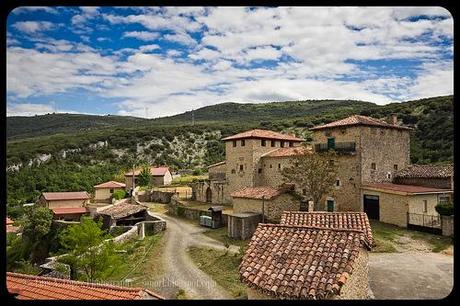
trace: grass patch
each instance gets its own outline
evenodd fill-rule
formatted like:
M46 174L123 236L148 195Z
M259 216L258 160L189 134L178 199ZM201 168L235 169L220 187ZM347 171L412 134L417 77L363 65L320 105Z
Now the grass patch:
M241 261L241 255L235 254L229 254L225 252L212 249L204 248L190 247L188 252L192 259L197 265L202 270L213 278L219 285L227 290L234 298L241 299L247 299L246 287L239 279L238 267Z
M387 224L372 220L370 220L373 235L376 246L373 250L373 252L397 252L398 240L402 237L407 237L417 240L426 242L430 247L432 252L439 252L444 250L453 244L452 238L428 233L410 230L393 225Z
M148 208L148 210L154 213L166 213L168 210L168 204L158 203L154 202L148 203L144 202L143 204L145 204Z
M240 248L245 248L248 244L249 243L249 239L245 240L240 240L228 237L227 232L228 234L228 228L226 227L220 227L222 228L215 229L211 229L204 232L202 233L205 235L216 240L221 242L225 245L234 245L242 247Z

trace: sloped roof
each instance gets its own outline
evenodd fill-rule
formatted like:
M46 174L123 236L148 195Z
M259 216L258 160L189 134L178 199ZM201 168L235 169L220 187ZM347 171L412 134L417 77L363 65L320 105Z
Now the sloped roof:
M45 199L45 200L49 201L70 200L86 199L90 199L90 195L85 191L80 191L82 192L43 192L42 194Z
M120 204L115 204L101 210L98 213L102 215L108 215L110 216L114 219L118 219L123 218L127 216L135 214L139 212L147 210L144 206L136 204L124 203L118 203Z
M374 126L390 128L408 130L412 129L404 126L390 124L382 120L377 119L370 117L359 115L352 115L352 116L326 124L317 126L310 128L310 130L318 130L327 128L331 128L343 126L363 125L368 126Z
M222 161L217 163L212 164L207 167L208 169L211 168L222 165L226 164L226 161Z
M320 227L336 229L350 229L363 231L371 246L373 243L373 239L372 232L368 217L365 212L313 212L291 211L284 211L281 217L280 224L289 225L296 225L310 227Z
M150 174L153 176L163 176L169 171L169 167L151 167L150 170ZM134 171L134 175L137 176L141 173L142 169L138 169ZM133 172L131 171L126 173L125 172L125 176L132 176L133 174Z
M231 192L231 196L235 198L261 199L264 197L266 200L270 200L284 193L293 187L290 185L280 186L280 187L276 188L269 186L247 187L237 191Z
M83 214L89 212L88 208L84 207L63 207L61 208L52 208L53 214L57 215L74 214Z
M272 296L289 299L325 299L331 294L340 294L340 289L353 271L353 266L361 248L371 249L363 231L344 229L332 229L276 224L259 224L248 246L239 268L240 280L250 287Z
M126 186L126 184L114 181L109 181L104 183L103 183L93 186L97 189L102 188L125 188Z
M17 298L21 299L42 300L121 300L144 299L165 299L159 295L143 288L125 287L76 281L50 277L38 276L7 272L7 288L10 293L17 294Z
M309 152L313 153L313 151L311 147L306 148L302 146L297 146L299 147L287 147L275 149L264 154L260 157L284 157L300 155L304 154L306 151Z
M274 139L278 140L295 141L299 142L305 140L289 134L284 134L277 132L269 130L258 129L254 129L252 130L251 130L236 134L222 139L224 141L240 139L249 138L257 138Z
M450 178L453 174L453 165L411 165L395 173L395 177L406 178Z
M382 191L386 191L403 193L410 194L417 194L438 193L450 192L453 190L448 189L444 189L428 187L411 185L396 184L388 183L376 183L374 184L366 184L361 187L364 189L368 189Z

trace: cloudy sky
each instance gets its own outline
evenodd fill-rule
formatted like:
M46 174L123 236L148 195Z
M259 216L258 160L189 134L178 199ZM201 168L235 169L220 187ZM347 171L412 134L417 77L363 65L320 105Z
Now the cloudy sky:
M19 7L10 13L7 22L7 115L29 115L59 112L130 115L150 118L175 114L213 104L225 102L259 102L313 99L357 99L381 104L453 93L453 20L449 12L441 7L371 7L336 7L226 8L204 7Z

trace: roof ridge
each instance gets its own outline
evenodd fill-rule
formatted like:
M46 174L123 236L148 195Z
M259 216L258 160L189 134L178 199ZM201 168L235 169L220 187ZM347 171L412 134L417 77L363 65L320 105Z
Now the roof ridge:
M361 233L365 234L365 231L360 229L341 228L333 227L320 226L314 225L316 226L308 225L287 224L281 224L263 223L259 223L259 225L263 226L274 227L278 227L297 228L312 229L321 230L342 231L350 232L354 232Z

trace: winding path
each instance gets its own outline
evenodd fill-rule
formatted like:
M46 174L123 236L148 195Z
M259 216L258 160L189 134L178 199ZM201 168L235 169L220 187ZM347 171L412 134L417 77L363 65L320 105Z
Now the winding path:
M172 295L166 291L181 289L185 290L187 298L196 299L232 299L231 295L223 288L216 283L212 278L197 267L187 253L187 248L192 246L213 248L220 250L226 250L226 248L222 243L211 238L203 234L206 229L192 223L160 213L152 213L164 219L167 223L165 235L165 246L162 255L163 269L165 272L161 281L162 286L156 290L165 291L164 295ZM230 246L229 252L238 252L239 248L235 246Z

